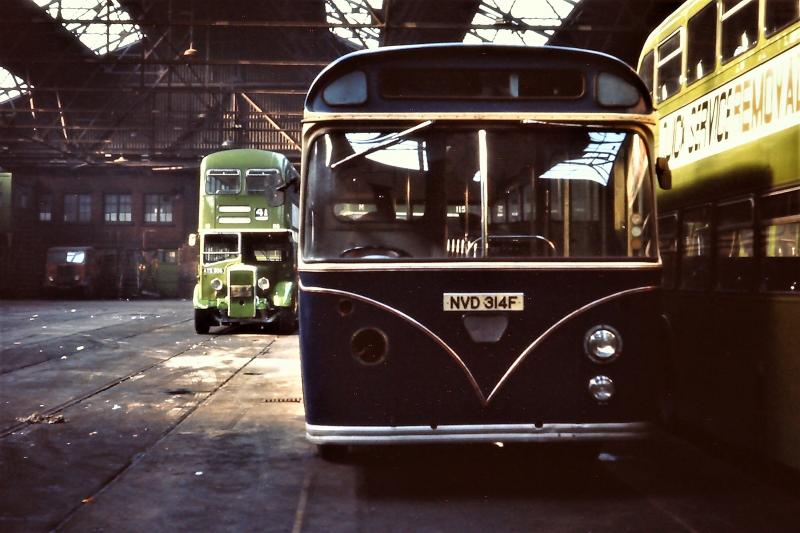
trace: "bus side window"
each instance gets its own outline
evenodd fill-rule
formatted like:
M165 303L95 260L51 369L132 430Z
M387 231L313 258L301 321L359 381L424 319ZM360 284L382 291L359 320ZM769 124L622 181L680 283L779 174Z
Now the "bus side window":
M674 94L679 90L681 83L681 63L682 59L681 32L680 30L674 33L661 44L658 46L658 63L657 74L658 88L656 92L656 98L658 102L665 100Z
M654 74L654 51L650 50L642 59L638 73L644 82L652 96L653 92Z
M745 291L752 289L754 277L754 260L753 199L748 199L719 204L717 208L717 287L722 290Z
M722 61L726 62L741 54L755 45L758 38L758 0L723 0L722 29L722 47L721 51Z
M687 30L687 83L691 84L713 71L715 66L717 3L711 2L688 21Z
M768 291L791 292L800 294L800 188L762 197L760 204L760 222L762 261L760 285L762 289Z
M681 288L692 290L705 290L709 285L711 270L711 209L709 205L685 210L683 214L682 226L681 272Z
M662 277L662 287L666 289L674 289L677 284L677 265L678 231L678 224L677 213L672 213L658 218L659 230L659 247L662 259L663 266Z
M767 36L771 35L782 29L800 18L800 3L796 0L765 0L765 32Z

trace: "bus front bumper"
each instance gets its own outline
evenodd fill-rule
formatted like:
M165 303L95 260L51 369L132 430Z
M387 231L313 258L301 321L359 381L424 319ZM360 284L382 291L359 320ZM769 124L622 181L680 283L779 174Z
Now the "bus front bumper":
M385 444L416 444L440 442L445 443L515 442L563 442L586 441L614 441L646 438L652 434L655 425L649 422L628 422L622 423L548 424L537 425L531 424L454 425L442 426L325 426L306 424L306 434L309 441L314 444L368 445Z

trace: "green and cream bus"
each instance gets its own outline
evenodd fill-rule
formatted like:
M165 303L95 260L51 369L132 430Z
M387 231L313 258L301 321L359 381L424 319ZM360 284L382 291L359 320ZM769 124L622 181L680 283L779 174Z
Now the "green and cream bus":
M800 469L800 420L795 413L800 401L800 193L800 2L796 0L689 0L661 24L647 39L639 63L639 72L652 92L658 116L657 150L668 161L673 173L673 189L659 192L660 250L663 258L665 298L674 333L675 403L677 420L686 427Z
M286 157L277 153L252 149L236 149L209 154L201 163L199 219L200 262L198 268L198 281L194 289L195 329L200 334L208 333L211 326L246 323L275 323L279 332L288 333L294 329L296 322L297 289L295 280L297 220L298 216L296 191L298 174Z

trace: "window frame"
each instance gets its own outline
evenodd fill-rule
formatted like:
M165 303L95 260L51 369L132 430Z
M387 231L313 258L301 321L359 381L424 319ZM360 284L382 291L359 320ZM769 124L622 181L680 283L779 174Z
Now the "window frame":
M764 231L767 227L788 224L800 223L800 209L795 213L787 216L766 218L763 215L763 206L765 199L776 196L800 192L800 185L796 185L768 191L758 195L757 199L755 219L756 219L755 226L756 252L759 263L755 282L757 290L760 294L771 295L780 295L797 297L800 296L800 292L796 291L770 289L766 288L765 282L766 260L774 258L766 255L766 243L764 237ZM798 262L800 262L800 256L797 256Z
M655 57L655 48L651 48L647 53L642 56L642 60L640 65L640 69L645 69L649 60L650 66L649 72L646 77L641 70L637 72L644 82L648 89L652 98L654 96L655 80L655 68L656 64Z
M103 223L106 224L116 225L125 224L133 224L134 220L133 211L133 196L129 193L118 193L104 193L103 198ZM120 220L119 218L121 214L120 207L121 203L120 198L126 195L129 199L129 203L130 209L127 213L129 217L129 220ZM117 198L114 213L118 220L108 220L109 211L108 210L108 199L113 196Z
M684 291L695 292L706 292L710 290L715 286L714 279L715 268L714 264L715 242L714 204L709 202L684 207L680 210L678 234L679 236L679 246L678 250L679 260L678 268L680 273L677 288ZM686 237L685 226L688 212L697 211L705 208L708 212L708 225L709 233L707 239L707 245L706 266L707 274L702 286L687 286L686 266L684 262L688 257L705 257L701 255L693 256L686 256Z
M62 205L63 209L62 218L64 224L91 224L93 212L92 199L92 194L88 193L64 193ZM88 218L84 219L82 215L81 204L83 198L88 198ZM75 197L74 210L67 210L67 197ZM74 215L74 220L68 220L67 218L69 214Z
M686 28L682 25L658 43L655 47L654 76L654 89L653 87L654 98L659 104L670 99L681 92L681 90L685 85L685 70ZM677 56L679 56L680 70L678 77L678 85L676 91L661 99L659 87L661 81L660 68ZM668 54L665 58L662 58L659 49L677 34L679 43L677 49Z
M45 223L49 224L53 222L54 215L53 195L51 192L44 192L39 194L37 205L38 209L37 220L41 223ZM46 204L47 211L42 211ZM48 218L42 218L46 214Z
M759 260L759 242L757 222L757 214L755 196L751 194L750 195L727 198L716 202L714 213L713 240L713 286L716 291L728 293L741 293L753 291L759 278L758 264ZM744 229L744 228L752 230L752 247L750 259L752 263L752 277L745 288L739 289L721 285L720 266L720 236L721 232L733 229ZM722 225L720 218L720 208L744 202L750 203L749 221Z
M143 223L147 225L174 225L175 213L175 204L173 195L164 193L150 193L144 194L143 203ZM150 213L148 199L148 198L156 197L159 199L156 214L156 220L147 220ZM169 198L170 210L170 220L162 220L163 208L161 202L161 198Z
M686 23L685 60L684 72L683 75L686 88L687 87L705 78L717 70L721 54L720 50L721 42L721 25L719 5L716 0L712 0L695 13L694 15L688 18ZM710 70L692 80L689 80L689 58L691 51L691 38L690 25L693 20L697 20L704 11L712 8L714 11L714 15L713 61Z
M770 38L779 33L793 24L800 21L800 2L795 0L795 5L799 8L795 17L782 25L776 27L770 31L767 27L767 18L766 20L768 4L771 0L763 0L763 4L764 20L762 25L764 32L764 38Z
M675 210L659 214L657 218L658 232L658 245L659 255L662 265L662 275L661 284L662 288L673 290L680 288L681 284L680 268L681 264L681 219L679 210ZM672 242L675 247L670 250L662 246L663 226L662 220L672 218L675 224L675 228ZM674 257L673 272L670 280L666 280L666 270L663 255L665 250L671 252Z
M725 65L745 55L749 51L756 47L760 40L760 35L762 32L761 13L762 11L761 6L762 2L759 0L741 0L730 10L724 11L724 3L719 3L723 10L718 13L718 47L719 65ZM742 50L739 54L733 54L726 58L724 46L725 42L725 22L743 10L749 5L756 5L757 18L756 21L756 33L755 38L746 49Z

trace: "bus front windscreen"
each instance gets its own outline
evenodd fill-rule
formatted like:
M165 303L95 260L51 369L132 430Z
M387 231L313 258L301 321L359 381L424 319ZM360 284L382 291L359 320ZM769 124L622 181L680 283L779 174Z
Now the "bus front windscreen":
M647 148L642 136L632 131L568 126L516 125L481 128L424 127L330 131L316 137L311 146L306 185L304 256L306 261L446 260L451 261L498 260L534 261L543 260L584 260L655 259L657 255L652 222L653 198Z

